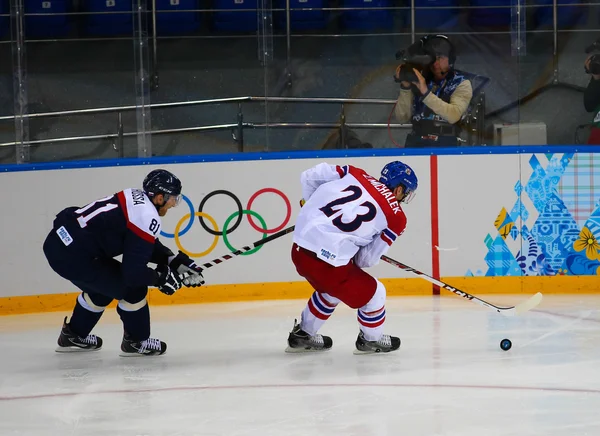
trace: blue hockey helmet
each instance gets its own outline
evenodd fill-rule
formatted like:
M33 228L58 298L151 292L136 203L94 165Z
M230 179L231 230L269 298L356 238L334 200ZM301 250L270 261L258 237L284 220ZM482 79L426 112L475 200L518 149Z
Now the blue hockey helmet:
M385 165L381 172L381 176L379 180L382 183L392 191L398 186L402 186L404 191L404 196L401 201L408 203L411 201L414 196L418 186L418 180L416 175L412 169L407 165L399 161L394 161Z
M145 178L143 182L143 191L152 199L155 195L162 194L165 196L165 201L167 201L171 196L176 198L176 204L180 203L181 197L182 185L180 180L175 175L168 171L163 169L158 169L150 172Z

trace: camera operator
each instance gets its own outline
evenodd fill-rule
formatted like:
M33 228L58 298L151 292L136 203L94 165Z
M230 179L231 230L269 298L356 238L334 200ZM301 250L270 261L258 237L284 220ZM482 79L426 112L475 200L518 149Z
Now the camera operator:
M396 69L395 81L400 83L401 89L395 109L395 114L398 121L402 123L412 122L413 130L406 138L405 147L434 147L455 146L459 145L460 128L458 124L470 104L473 93L471 82L459 71L454 69L456 55L454 47L445 35L427 35L407 49L408 55L404 56L404 52L399 52L396 57L407 61Z
M600 53L589 55L585 62L585 72L591 75L591 77L587 87L584 92L584 106L587 112L595 112L595 116L593 120L590 135L586 144L600 145ZM598 50L599 41L597 41L586 49L586 54Z

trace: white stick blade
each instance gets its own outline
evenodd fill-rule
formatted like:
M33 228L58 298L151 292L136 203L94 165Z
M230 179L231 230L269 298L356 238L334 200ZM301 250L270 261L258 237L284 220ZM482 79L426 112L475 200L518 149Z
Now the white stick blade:
M514 307L510 308L504 308L497 310L500 314L506 317L512 317L517 316L516 308Z
M524 313L534 308L540 304L543 298L543 294L539 292L527 300L515 306L515 310L517 315Z

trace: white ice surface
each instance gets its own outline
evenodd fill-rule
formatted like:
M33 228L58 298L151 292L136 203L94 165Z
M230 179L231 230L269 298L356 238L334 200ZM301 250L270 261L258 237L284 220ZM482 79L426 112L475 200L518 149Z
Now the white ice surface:
M467 436L553 436L600 435L600 296L546 296L539 308L520 318L506 318L458 297L433 298L429 297L395 298L388 300L386 332L402 337L401 351L385 355L355 356L352 352L358 330L354 311L340 306L321 331L334 339L333 349L323 354L284 354L287 335L306 301L292 301L152 307L152 335L169 343L166 355L155 358L124 358L117 356L122 333L120 321L114 310L109 309L94 331L106 341L102 351L67 355L53 352L64 313L0 317L0 435L49 435L220 435L235 436L248 435ZM496 303L513 305L527 296L480 296ZM504 337L512 339L513 347L508 353L498 347Z

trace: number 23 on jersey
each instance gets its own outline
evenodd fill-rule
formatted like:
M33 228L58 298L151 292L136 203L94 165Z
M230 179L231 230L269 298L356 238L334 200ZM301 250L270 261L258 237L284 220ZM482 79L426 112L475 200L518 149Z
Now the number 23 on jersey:
M367 208L367 212L363 214L358 214L354 219L349 222L344 222L342 219L342 213L332 220L332 224L340 230L348 233L356 231L363 223L371 221L377 216L377 208L371 201L364 201L359 205ZM341 191L343 193L349 192L351 194L340 197L330 202L320 209L328 218L343 210L341 207L335 208L336 206L340 206L358 200L362 197L363 193L362 189L358 186L354 185L350 185Z

